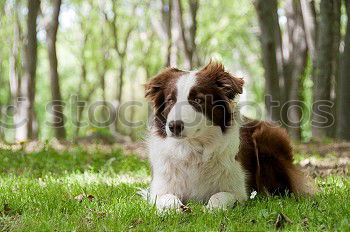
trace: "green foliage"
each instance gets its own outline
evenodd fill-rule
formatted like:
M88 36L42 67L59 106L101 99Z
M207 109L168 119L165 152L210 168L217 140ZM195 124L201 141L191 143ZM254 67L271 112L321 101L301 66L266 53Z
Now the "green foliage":
M73 119L75 112L71 97L79 93L81 98L91 95L89 102L102 99L102 93L100 75L105 74L106 92L107 101L113 102L118 92L118 73L120 69L120 58L114 49L116 40L119 47L123 48L128 29L132 28L126 55L124 79L123 101L136 100L144 102L143 91L143 85L147 79L158 73L164 66L166 62L166 42L161 39L154 25L154 20L161 22L160 1L116 1L116 9L113 13L112 1L93 1L69 0L62 3L57 43L58 69L62 95L65 103L66 129L69 139L73 139L76 128ZM234 1L210 1L206 0L200 2L197 18L198 24L196 39L198 53L202 66L211 58L223 61L229 70L239 76L244 76L251 93L248 100L262 103L263 83L261 66L259 62L259 44L254 30L257 26L254 10L250 2ZM1 1L0 10L0 41L6 41L7 46L0 46L0 81L1 85L0 98L0 105L9 104L10 99L9 76L11 50L14 39L14 26L18 17L23 36L25 32L26 6L26 1L16 1L19 5L15 6L15 1ZM49 13L50 5L49 1L42 1L43 17L38 18L38 62L37 66L35 110L39 124L39 139L45 140L53 137L53 132L47 123L52 117L46 110L46 105L51 98L48 61L45 37L45 15ZM120 126L120 130L137 138L143 135L144 127L133 130L127 127ZM133 117L145 120L148 114L146 108L137 108ZM117 39L106 19L110 21L116 14ZM81 135L87 134L93 125L86 125L79 130ZM79 87L83 73L82 65L85 65L86 79L80 91ZM178 67L183 68L183 51L179 51ZM14 131L8 129L6 133L8 142L13 140ZM187 20L189 8L187 1L184 1L184 16ZM88 114L85 108L82 120L86 122ZM21 42L20 57L23 51L23 46Z

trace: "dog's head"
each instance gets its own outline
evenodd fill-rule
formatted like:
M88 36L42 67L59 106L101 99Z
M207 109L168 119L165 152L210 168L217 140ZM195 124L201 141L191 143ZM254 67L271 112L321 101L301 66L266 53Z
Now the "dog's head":
M232 125L235 97L242 93L242 89L244 82L242 78L237 78L225 71L224 66L216 62L210 62L206 67L199 71L184 71L173 68L168 68L150 80L146 85L146 98L153 102L155 121L155 126L158 134L163 137L186 138L194 138L202 136L208 128L216 127L221 129L222 133L225 133L226 129Z

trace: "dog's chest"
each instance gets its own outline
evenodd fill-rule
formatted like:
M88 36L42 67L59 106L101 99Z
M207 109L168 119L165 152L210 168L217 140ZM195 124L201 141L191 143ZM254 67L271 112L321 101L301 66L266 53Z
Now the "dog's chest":
M232 170L228 170L235 167L230 163L223 163L226 162L232 162L231 160L225 161L216 158L224 156L227 154L214 154L209 160L203 161L202 156L204 154L196 153L198 154L193 153L188 160L184 160L175 162L172 158L166 162L162 174L166 180L166 188L171 192L176 193L183 201L187 201L189 199L193 199L199 201L207 201L210 196L226 188L229 177L227 176Z
M150 159L153 169L153 178L151 186L152 193L158 195L170 193L178 196L183 201L190 199L198 201L206 201L214 194L221 191L225 191L230 192L234 187L237 177L241 179L242 176L241 169L235 158L238 152L239 140L235 140L238 136L231 136L227 137L223 137L211 143L204 146L200 146L195 143L184 143L172 140L155 140L150 142Z

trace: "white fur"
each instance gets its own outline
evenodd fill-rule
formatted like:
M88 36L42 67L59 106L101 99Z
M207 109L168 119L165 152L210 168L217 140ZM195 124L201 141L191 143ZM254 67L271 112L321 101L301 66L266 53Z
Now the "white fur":
M161 211L167 209L176 209L180 210L180 207L183 205L180 199L176 196L172 194L166 194L159 196L156 201L156 205L157 209Z
M166 129L167 136L171 136L172 134L169 129L169 122L177 120L180 120L184 122L184 129L182 132L182 136L189 137L193 137L201 132L201 130L205 125L210 123L203 114L197 111L192 107L188 101L188 96L192 87L196 84L196 72L193 71L180 77L176 85L177 89L177 98L175 104L169 113L167 118Z
M246 179L245 174L240 164L235 159L239 149L239 126L236 122L223 134L220 128L209 123L206 116L194 110L188 103L187 99L190 89L195 83L195 73L192 72L180 78L177 84L178 91L177 101L173 108L177 107L181 107L181 111L171 110L168 116L168 122L171 120L183 120L185 124L184 132L187 137L180 139L169 136L162 138L157 135L153 129L148 140L149 152L149 156L153 171L153 177L150 189L150 202L155 203L158 209L177 207L191 199L199 202L208 203L208 208L225 208L232 205L237 201L242 201L247 199L247 195L245 183ZM200 118L199 123L188 127L185 126L194 117ZM183 102L187 106L178 105L179 101Z
M226 209L228 205L229 206L232 206L237 200L234 194L227 192L220 192L211 196L208 202L207 207L209 209L214 209L219 208Z

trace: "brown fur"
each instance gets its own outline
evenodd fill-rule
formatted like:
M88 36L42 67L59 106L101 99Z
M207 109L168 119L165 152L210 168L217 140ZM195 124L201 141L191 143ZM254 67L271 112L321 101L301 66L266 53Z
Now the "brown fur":
M204 114L216 125L220 126L224 133L228 127L231 126L233 114L231 110L230 102L234 99L234 97L243 92L243 79L234 77L233 75L225 71L224 67L221 63L215 62L211 62L196 74L197 78L197 83L191 90L189 96L189 101L197 111L200 111ZM202 104L194 104L194 98L202 98Z
M250 193L253 190L267 194L278 194L293 193L297 195L304 194L310 194L314 192L309 180L296 165L293 164L292 146L285 130L269 123L248 119L246 124L240 130L241 141L240 146L240 151L238 155L238 159L248 174L248 179L247 186Z
M236 94L242 94L243 90L243 86L244 82L242 78L237 78L232 75L228 72L225 71L223 64L216 62L211 61L209 64L197 73L199 83L197 84L200 86L205 86L210 87L214 86L218 88L220 93L221 92L228 98L224 100L233 99Z
M157 75L148 81L145 86L145 95L147 99L153 103L154 113L154 122L157 129L158 135L162 137L166 137L165 126L167 116L174 104L170 104L170 100L176 103L176 82L178 78L186 72L175 68L167 68L162 72Z

